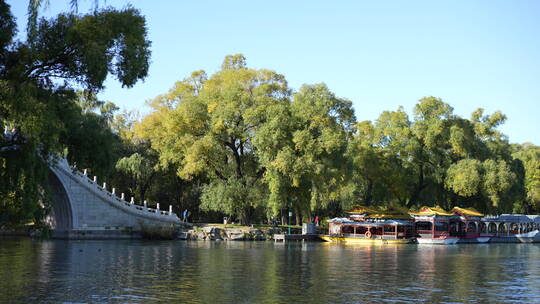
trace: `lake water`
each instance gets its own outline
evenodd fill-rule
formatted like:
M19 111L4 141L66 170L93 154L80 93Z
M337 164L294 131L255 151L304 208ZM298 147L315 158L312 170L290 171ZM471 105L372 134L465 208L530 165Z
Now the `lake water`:
M221 242L176 241L34 241L27 239L0 239L0 303L256 303L421 303L540 303L540 244L480 244L444 246L428 245L340 245L325 243Z

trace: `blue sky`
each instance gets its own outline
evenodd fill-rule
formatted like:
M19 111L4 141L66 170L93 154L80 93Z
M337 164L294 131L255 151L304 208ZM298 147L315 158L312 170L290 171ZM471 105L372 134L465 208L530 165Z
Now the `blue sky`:
M500 109L509 119L500 129L509 136L510 141L520 143L528 141L540 146L540 1L265 1L140 1L106 0L106 5L122 8L129 2L146 16L152 48L152 62L148 78L131 89L123 89L113 80L108 80L100 98L114 102L125 109L137 109L145 113L145 101L165 92L177 81L189 75L192 70L204 69L210 74L218 69L225 55L239 53L246 55L249 67L272 69L285 75L291 87L296 90L304 83L325 82L337 95L352 100L358 120L375 120L383 110L396 110L401 104L410 114L417 100L425 96L436 96L451 104L457 114L467 117L479 106L489 113ZM27 0L8 0L20 24L25 25ZM41 15L50 16L69 9L69 0L50 0L51 4ZM93 5L93 0L80 0L80 12Z

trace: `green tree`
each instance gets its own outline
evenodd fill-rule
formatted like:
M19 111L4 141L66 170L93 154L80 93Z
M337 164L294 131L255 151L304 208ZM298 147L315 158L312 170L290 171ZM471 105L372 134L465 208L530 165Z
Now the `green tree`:
M119 155L122 143L118 135L113 132L110 126L111 117L118 108L114 103L100 101L93 92L86 92L78 91L74 100L66 105L63 110L59 111L62 115L61 119L64 125L64 127L59 137L59 141L67 152L66 156L70 163L74 163L80 168L87 168L91 169L93 174L103 177L109 176Z
M348 154L353 163L353 196L351 200L351 204L378 205L396 204L405 205L410 193L411 166L407 161L406 154L403 160L400 156L404 153L393 152L393 148L380 142L391 142L390 137L398 141L398 137L405 145L410 139L409 123L405 113L401 109L396 112L385 112L375 124L368 121L364 121L357 124L355 134L349 142ZM389 130L393 129L395 124L402 126L397 133Z
M477 195L482 187L482 163L475 159L463 159L451 165L448 169L446 180L446 186L458 195L466 197Z
M134 194L136 198L143 202L146 198L146 194L157 171L155 170L156 161L137 153L135 153L130 156L119 159L116 165L116 169L128 176L131 180L130 185L130 192Z
M524 187L526 192L525 197L525 203L527 211L533 211L540 212L540 147L534 145L529 143L526 143L522 145L517 145L514 147L515 151L512 156L522 164L525 172L524 177Z
M159 152L162 167L175 166L179 177L188 180L202 177L208 181L203 187L201 208L205 210L214 210L238 217L244 224L251 221L257 208L265 202L266 188L262 180L265 169L259 165L256 152L256 148L253 144L253 137L259 127L264 123L267 109L273 105L288 102L289 90L283 76L268 70L257 70L246 68L245 59L242 55L226 56L222 69L207 79L206 73L199 71L195 72L188 78L176 84L169 93L156 98L151 104L155 111L146 117L138 128L141 137L150 140L153 148Z
M312 211L327 208L331 202L345 202L341 199L346 193L346 186L351 173L351 165L346 155L347 143L351 135L355 119L352 103L348 100L336 97L324 83L314 85L303 85L294 96L292 103L274 107L267 112L268 117L267 121L258 131L255 138L255 143L261 163L266 169L265 180L269 187L270 192L269 203L269 210L274 216L281 209L287 208L289 203L295 209L298 223L303 215L310 216Z
M448 208L456 204L475 207L485 211L511 211L513 204L520 199L520 187L519 168L510 157L510 146L506 137L495 129L506 120L502 113L496 112L491 115L484 115L482 108L472 113L471 119L465 119L454 114L451 106L434 97L427 97L420 100L414 109L414 117L411 121L402 108L392 112L388 111L383 112L374 124L366 122L357 125L357 131L350 143L349 152L355 166L355 193L361 202L369 204L396 204L409 207L438 204Z
M72 152L77 145L70 128L79 123L81 116L74 87L83 87L95 93L103 88L103 82L108 74L115 76L126 87L145 77L148 71L150 42L146 38L145 20L136 9L130 8L122 10L104 9L85 15L61 14L49 20L43 19L36 23L35 32L27 41L13 41L15 26L9 7L4 0L0 0L0 25L2 29L0 36L0 127L9 131L0 142L0 196L10 198L2 202L10 206L2 209L2 215L5 221L16 222L39 218L44 212L40 205L48 206L46 182L48 173L47 155L62 152L67 145ZM100 124L99 119L90 115L83 115L84 134L78 134L83 138L92 132L92 128Z

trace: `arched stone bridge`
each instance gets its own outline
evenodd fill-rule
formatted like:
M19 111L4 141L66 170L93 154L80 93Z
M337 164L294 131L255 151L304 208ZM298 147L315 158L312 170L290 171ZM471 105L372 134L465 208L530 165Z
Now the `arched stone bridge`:
M158 203L155 209L147 207L146 202L142 204L136 204L133 199L126 201L122 193L120 198L115 194L115 189L108 190L105 183L99 185L95 176L92 180L87 176L86 171L81 172L68 164L67 160L61 159L52 165L49 175L49 179L53 195L53 209L48 219L53 231L53 237L58 238L83 239L92 238L134 238L139 237L142 226L173 226L190 225L181 221L168 205L168 210L161 210Z

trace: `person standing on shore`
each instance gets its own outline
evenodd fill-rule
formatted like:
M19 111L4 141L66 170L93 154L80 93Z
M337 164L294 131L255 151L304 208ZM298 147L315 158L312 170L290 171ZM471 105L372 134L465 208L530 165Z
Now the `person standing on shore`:
M186 208L183 212L183 216L181 217L183 217L183 221L186 222L187 220L188 215L188 211Z

